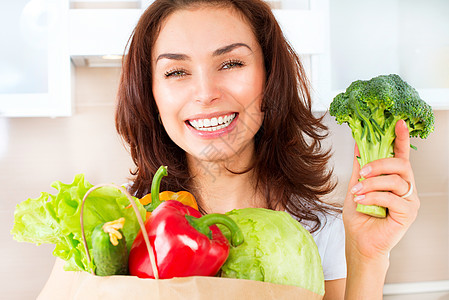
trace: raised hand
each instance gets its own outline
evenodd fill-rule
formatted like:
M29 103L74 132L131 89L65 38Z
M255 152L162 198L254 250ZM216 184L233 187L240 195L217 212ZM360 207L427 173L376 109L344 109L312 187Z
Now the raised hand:
M416 218L420 204L415 185L413 171L409 160L410 148L410 141L408 129L403 120L397 122L395 129L396 137L394 150L395 154L394 158L380 159L367 164L361 169L357 160L358 151L355 147L353 170L344 206L343 213L346 235L346 250L348 269L348 281L347 292L352 296L361 296L361 294L353 294L360 289L356 286L368 286L368 290L364 292L366 296L376 299L382 291L383 282L388 266L388 256L390 251L401 239ZM378 218L363 214L356 211L357 203L382 206L388 208L387 218ZM362 177L366 179L362 181L357 181Z

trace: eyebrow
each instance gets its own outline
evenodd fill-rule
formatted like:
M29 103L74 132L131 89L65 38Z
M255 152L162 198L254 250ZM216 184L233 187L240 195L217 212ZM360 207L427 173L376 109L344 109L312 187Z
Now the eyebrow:
M219 56L230 52L237 48L241 47L245 47L252 51L251 47L244 43L234 43L229 45L222 47L218 49L213 52L212 56ZM167 59L176 60L189 60L191 59L188 55L176 53L163 53L165 54L161 54L157 57L156 62L163 58Z
M245 47L252 51L251 47L244 43L235 43L228 45L218 49L213 52L213 56L219 56L227 53L232 51L237 48L241 47Z
M156 60L156 62L164 58L174 60L190 60L190 57L184 54L169 53L166 53L159 55Z

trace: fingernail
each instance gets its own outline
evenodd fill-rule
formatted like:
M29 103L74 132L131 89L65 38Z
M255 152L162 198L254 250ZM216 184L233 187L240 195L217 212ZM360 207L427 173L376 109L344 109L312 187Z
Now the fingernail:
M364 198L365 200L365 195L357 195L359 196L355 196L354 199L355 202L361 202Z
M356 185L352 187L351 192L353 194L354 194L361 190L363 186L361 183L357 183Z
M370 174L372 170L372 169L369 165L364 167L360 170L360 174L363 178L364 177Z

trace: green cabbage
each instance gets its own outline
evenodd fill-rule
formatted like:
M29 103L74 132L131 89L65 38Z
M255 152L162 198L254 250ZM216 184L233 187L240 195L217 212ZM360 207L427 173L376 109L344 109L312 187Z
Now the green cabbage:
M89 264L83 243L80 222L81 203L85 194L93 185L86 181L83 174L78 174L71 185L56 181L51 185L59 191L55 195L43 192L38 198L25 200L17 205L14 214L14 225L11 233L14 239L21 242L29 242L39 245L45 243L56 244L53 255L61 258L67 262L63 268L67 271L92 271L95 267L93 263ZM98 225L102 223L115 220L123 216L126 220L122 231L127 241L133 241L140 229L136 216L132 208L126 208L130 203L127 197L116 188L112 187L100 187L89 194L84 206L84 229L89 250L92 250L91 237L93 229ZM144 220L145 210L139 201L135 201ZM131 248L132 242L129 242L127 247Z
M244 235L244 243L237 247L231 247L229 257L221 269L221 277L247 279L296 286L309 290L320 295L324 295L324 277L319 252L313 238L307 230L287 212L276 211L259 208L245 208L231 211L226 214L238 224ZM221 225L220 228L225 235L229 236L229 232Z

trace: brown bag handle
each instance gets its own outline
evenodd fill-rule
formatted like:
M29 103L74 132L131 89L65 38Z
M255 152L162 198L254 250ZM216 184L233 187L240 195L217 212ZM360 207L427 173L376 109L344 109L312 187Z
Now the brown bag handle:
M80 218L80 222L84 246L87 256L89 264L91 263L91 259L87 244L84 228L84 219L83 214L84 208L84 204L89 194L95 190L101 187L107 187L105 186L113 187L119 189L122 193L126 195L130 202L133 208L140 226L148 252L151 264L152 269L155 279L159 279L159 276L155 258L148 236L144 223L133 198L125 188L113 184L109 184L99 184L94 186L87 191L83 198L81 205ZM95 275L95 274L92 270L92 274Z

